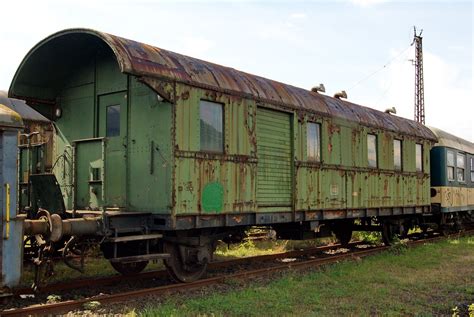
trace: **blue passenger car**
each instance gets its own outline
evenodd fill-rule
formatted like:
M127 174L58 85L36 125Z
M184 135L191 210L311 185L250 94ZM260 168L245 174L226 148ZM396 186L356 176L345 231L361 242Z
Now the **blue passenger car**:
M443 131L436 128L431 128L434 134L438 137L438 141L432 149L430 157L431 161L431 183L432 213L441 216L441 224L448 225L454 225L460 222L464 218L472 218L474 215L474 143L460 138Z

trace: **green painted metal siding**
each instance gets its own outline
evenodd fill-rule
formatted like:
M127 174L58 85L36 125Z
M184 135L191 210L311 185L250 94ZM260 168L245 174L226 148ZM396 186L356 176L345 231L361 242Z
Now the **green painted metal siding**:
M172 120L172 104L162 101L158 101L157 96L150 88L140 83L132 77L130 86L129 131L128 164L128 197L130 210L139 211L151 211L157 213L169 213L171 209L171 192L172 186L171 177L174 164L172 156L171 134Z
M310 117L299 121L296 130L302 132L305 136L300 136L295 150L297 154L295 210L333 210L411 206L426 206L430 204L429 187L429 157L430 143L425 141L417 141L412 138L352 124L344 121L327 118ZM312 122L322 122L322 161L317 163L306 160L306 123L309 119ZM377 134L377 147L378 169L368 168L367 141L367 133ZM394 171L393 162L393 138L403 139L403 171ZM424 168L423 173L415 173L415 142L421 142L423 146L423 160ZM339 159L339 152L341 164L337 163Z
M56 120L57 130L54 141L55 149L55 158L60 156L54 170L62 189L67 209L72 209L74 194L78 209L100 209L102 205L122 207L130 211L147 211L159 213L169 213L172 205L172 170L174 166L172 155L172 104L165 102L159 102L156 93L148 87L120 72L117 63L110 54L98 55L95 62L79 64L77 71L65 80L65 86L61 91L60 105L64 114ZM121 136L108 140L105 146L106 166L97 162L102 156L102 142L80 143L76 148L76 174L75 189L73 184L72 146L76 140L105 136L105 110L100 108L111 104L121 104ZM105 188L100 182L91 182L91 170L94 166L105 170ZM108 195L104 196L102 192L103 187Z
M266 109L259 108L257 111L257 145L258 165L257 188L257 200L260 211L273 210L290 210L292 205L292 151L292 136L291 117L289 114Z
M243 213L256 211L256 145L255 139L256 117L256 107L254 101L241 98L232 98L228 96L184 85L177 85L176 93L179 98L175 110L175 130L174 188L174 215L189 214ZM199 110L200 100L206 100L224 104L224 154L207 153L200 150L200 125ZM222 207L217 209L204 209L205 202L209 200L207 196L209 186L216 188L215 184L219 184L223 189L222 195L217 195L215 205Z

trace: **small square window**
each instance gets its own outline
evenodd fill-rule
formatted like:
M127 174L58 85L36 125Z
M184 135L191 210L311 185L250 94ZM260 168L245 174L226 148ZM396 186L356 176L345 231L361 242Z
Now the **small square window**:
M465 165L466 157L464 154L458 153L457 154L457 181L460 182L465 182Z
M446 155L447 157L447 175L448 181L454 181L455 179L455 152L448 150Z
M110 105L112 106L107 106L106 121L106 135L107 137L111 137L120 136L120 105Z
M308 160L316 161L320 161L320 124L316 123L308 122L307 125L307 154Z
M100 181L101 179L101 168L91 168L90 173L90 181Z
M200 147L201 151L215 152L220 153L224 152L223 120L223 104L217 103L201 100L200 103Z
M368 152L368 166L373 168L377 168L378 167L377 158L377 136L372 134L368 134L367 137L367 142L368 148L367 146Z
M471 182L474 182L474 157L471 157L470 160L470 176Z

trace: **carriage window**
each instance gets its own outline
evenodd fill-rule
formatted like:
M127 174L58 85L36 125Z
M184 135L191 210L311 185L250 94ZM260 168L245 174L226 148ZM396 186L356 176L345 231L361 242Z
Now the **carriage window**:
M110 105L112 106L107 106L106 121L106 136L109 137L119 136L120 134L120 105Z
M466 181L465 180L465 162L466 156L463 154L458 153L457 156L457 181L462 182Z
M368 134L367 136L368 154L368 166L376 168L377 166L377 136L372 134Z
M455 164L455 153L452 151L448 150L447 153L447 177L449 181L453 181L455 180L454 176Z
M201 151L206 151L224 153L223 123L223 105L218 103L201 100L200 103L200 147Z
M320 124L316 123L308 122L307 127L307 154L308 160L316 161L320 161Z
M474 157L471 157L470 160L470 176L471 182L474 182Z
M422 145L417 143L416 146L415 152L416 156L416 171L417 171L421 172L423 169L423 158L422 160L423 154L423 149Z
M399 171L402 170L402 146L401 148L402 141L400 140L394 139L393 141L394 159L394 169Z

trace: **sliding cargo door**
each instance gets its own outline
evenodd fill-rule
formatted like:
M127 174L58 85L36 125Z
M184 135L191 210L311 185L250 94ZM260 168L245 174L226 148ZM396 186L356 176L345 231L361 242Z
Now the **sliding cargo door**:
M257 151L258 161L257 184L257 202L259 211L292 211L292 205L292 132L291 115L286 113L260 108L257 110Z

